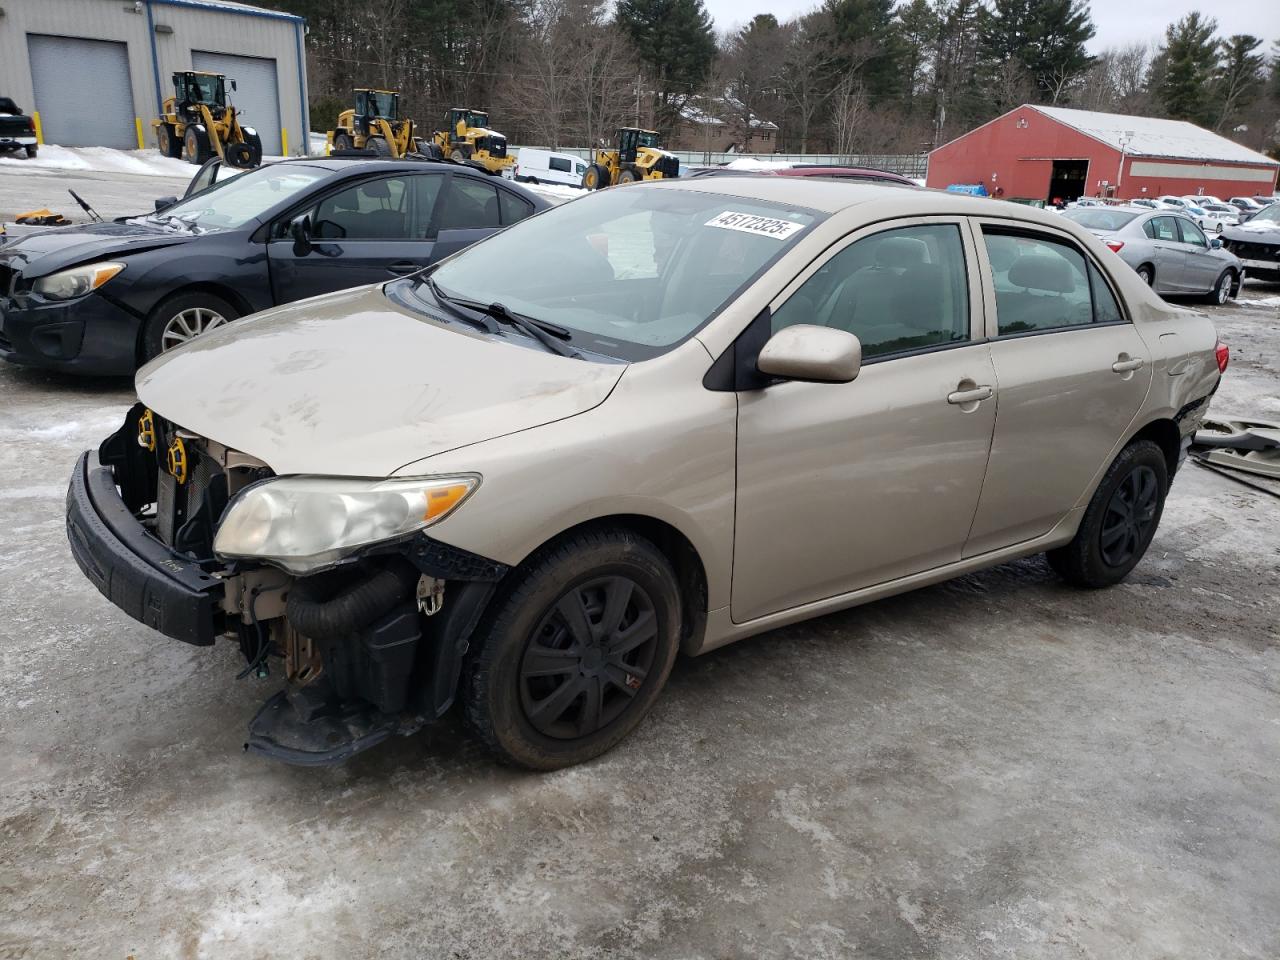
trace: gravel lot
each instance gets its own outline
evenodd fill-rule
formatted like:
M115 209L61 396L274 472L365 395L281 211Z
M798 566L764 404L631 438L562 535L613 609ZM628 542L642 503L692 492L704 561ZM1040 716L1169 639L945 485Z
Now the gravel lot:
M132 397L128 382L68 379L7 367L0 374L0 958L310 957L925 958L1274 958L1280 955L1280 596L1280 501L1189 465L1178 477L1152 551L1125 585L1092 594L1067 589L1036 558L782 630L679 664L654 715L629 742L592 765L545 776L500 769L463 736L455 721L385 745L337 769L294 769L240 752L246 724L278 679L233 681L238 655L230 644L202 650L165 640L119 613L77 571L63 539L63 493L74 458L116 427ZM1280 308L1243 302L1210 310L1235 357L1213 410L1280 419ZM113 214L146 207L161 179L113 177L89 198ZM13 209L14 177L2 177L0 211ZM1248 285L1245 298L1277 297L1280 287Z

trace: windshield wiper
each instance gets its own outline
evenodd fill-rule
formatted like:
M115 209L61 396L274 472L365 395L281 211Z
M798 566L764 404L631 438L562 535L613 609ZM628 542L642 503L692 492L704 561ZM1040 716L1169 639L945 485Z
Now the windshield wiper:
M484 328L489 332L497 332L497 327L491 322L494 320L516 328L541 344L550 351L562 356L581 359L581 353L564 342L571 338L571 333L565 328L547 321L539 320L512 312L500 302L486 304L476 301L444 295L436 282L428 275L425 279L432 292L442 303L471 310L486 318L491 318Z
M459 301L445 294L434 280L429 273L417 275L411 279L414 286L421 282L425 282L438 302L447 307L453 315L491 334L499 333L499 328L492 318L482 312L478 317L461 311L458 307L471 307L470 303L466 301Z

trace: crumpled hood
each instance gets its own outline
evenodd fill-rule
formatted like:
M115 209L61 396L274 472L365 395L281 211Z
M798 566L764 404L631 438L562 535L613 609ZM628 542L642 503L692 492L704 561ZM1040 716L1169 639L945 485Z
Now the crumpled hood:
M136 378L138 397L156 413L179 426L265 461L276 473L381 477L422 458L576 415L603 403L626 366L566 358L499 337L457 326L444 326L392 302L374 285L275 308L215 330L143 366Z
M193 234L179 234L159 226L108 222L66 227L51 227L13 238L0 247L0 261L19 270L27 277L38 277L83 263L141 252L159 247L185 243L197 237Z
M1222 238L1239 240L1243 242L1261 242L1280 243L1280 223L1272 221L1258 221L1254 219L1238 225L1229 225L1225 227L1222 234Z

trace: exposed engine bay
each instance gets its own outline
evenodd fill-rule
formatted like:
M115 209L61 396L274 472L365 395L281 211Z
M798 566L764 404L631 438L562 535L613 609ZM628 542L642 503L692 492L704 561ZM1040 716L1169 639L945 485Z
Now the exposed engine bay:
M159 568L191 578L208 601L198 622L179 629L191 616L167 616L161 591L151 591L135 617L171 636L204 646L221 637L236 642L246 664L236 678L270 676L273 664L283 675L285 687L268 700L251 723L246 748L296 764L335 763L394 734L409 734L443 714L451 705L469 637L506 566L428 538L423 531L393 543L379 543L312 575L300 576L258 561L219 557L213 549L219 525L237 495L276 476L267 463L186 430L137 403L120 429L101 444L98 457L114 488L105 494L105 477L94 483L92 464L87 467L88 494L98 512L108 515L97 501L115 493L149 543L142 554L163 546L172 557ZM86 565L102 561L97 546L80 537L84 549L75 551L82 567L106 594L102 581Z

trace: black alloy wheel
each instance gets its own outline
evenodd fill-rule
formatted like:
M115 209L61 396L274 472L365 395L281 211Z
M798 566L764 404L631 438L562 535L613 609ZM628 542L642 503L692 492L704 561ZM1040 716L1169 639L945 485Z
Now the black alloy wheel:
M1160 482L1152 468L1138 464L1114 490L1105 512L1100 537L1100 550L1104 563L1115 568L1126 567L1148 540L1158 515Z
M522 709L531 726L543 735L557 739L574 739L592 735L611 724L628 708L652 668L658 646L658 622L653 603L645 589L627 576L606 576L570 587L544 616L526 646L520 667L520 693Z

